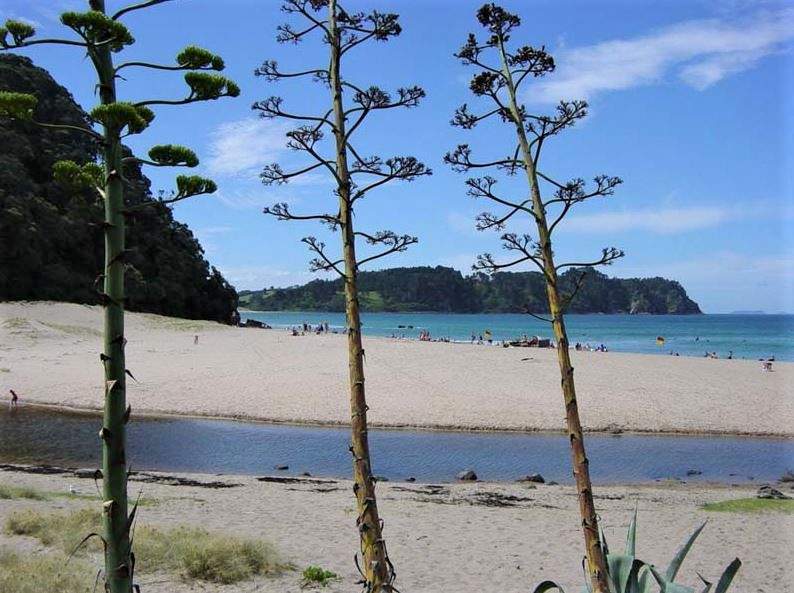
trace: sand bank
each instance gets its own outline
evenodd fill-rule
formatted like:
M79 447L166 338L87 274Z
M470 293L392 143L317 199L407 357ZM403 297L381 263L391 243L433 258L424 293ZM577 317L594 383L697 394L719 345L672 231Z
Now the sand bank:
M127 316L128 367L138 381L128 383L128 397L134 411L233 417L289 422L347 423L348 417L346 340L342 335L292 337L286 331L233 328L211 323L132 313ZM559 430L565 426L555 351L547 350L415 342L365 337L368 400L372 425L503 430ZM794 363L776 363L774 372L762 372L758 362L616 353L572 352L583 424L591 430L794 435ZM4 398L11 387L26 401L84 408L100 408L102 400L101 341L101 310L97 307L55 303L0 303L0 389Z
M538 580L555 579L569 591L580 591L582 545L575 492L570 487L541 485L533 489L521 484L456 484L432 491L422 484L379 483L379 504L390 554L397 571L397 587L411 593L438 593L449 591L492 593L526 593ZM298 571L228 587L200 585L200 591L232 593L255 590L264 593L300 593L300 571L311 563L336 572L341 578L322 590L331 593L358 590L352 556L358 545L350 482L279 484L261 482L252 477L191 476L195 480L233 483L238 486L222 489L130 482L130 491L155 501L139 509L138 524L160 525L194 524L211 530L270 540ZM636 503L639 509L637 553L644 560L665 568L687 536L704 520L710 521L682 566L678 581L701 589L697 572L714 582L726 565L737 556L744 562L731 590L738 592L791 593L794 589L794 515L778 513L740 514L704 511L700 506L708 502L753 496L754 489L672 485L596 488L596 505L608 540L614 549L622 551L626 529ZM67 493L70 484L79 494L95 494L93 481L66 476L0 472L0 483L31 486L41 490ZM0 500L0 524L15 510L34 508L45 511L97 504L63 497L46 501ZM142 589L151 593L186 593L197 589L174 575L140 575ZM34 540L0 533L0 545L41 554L43 548Z

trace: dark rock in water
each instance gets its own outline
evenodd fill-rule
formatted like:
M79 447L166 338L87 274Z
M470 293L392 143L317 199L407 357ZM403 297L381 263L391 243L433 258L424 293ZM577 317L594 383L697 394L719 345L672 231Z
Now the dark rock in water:
M245 320L245 322L240 326L245 327L249 327L265 329L269 328L269 326L262 322L250 318Z
M520 482L545 483L546 482L542 475L538 473L534 473L526 475L518 480Z
M694 469L688 469L686 473L687 476L691 476L702 475L702 471Z
M377 482L388 482L389 480L387 477L383 476L373 476L373 479Z
M466 470L457 474L456 478L460 481L477 481L478 478L476 473L472 470Z
M275 469L279 471L284 471L289 469L289 466L284 464L281 464L274 466L274 470Z
M311 477L311 473L307 471L308 472L302 472L302 474L300 475L307 477Z
M768 484L764 484L759 487L757 494L757 498L761 499L784 500L792 498L779 491Z
M548 481L546 484L546 485L551 486L558 485L558 482L554 481Z
M416 478L412 476L411 476L407 478L406 477L406 482L415 482L416 480Z
M92 470L88 469L78 469L74 471L74 477L82 479L93 479L98 480L102 479L103 475L101 470L99 469Z

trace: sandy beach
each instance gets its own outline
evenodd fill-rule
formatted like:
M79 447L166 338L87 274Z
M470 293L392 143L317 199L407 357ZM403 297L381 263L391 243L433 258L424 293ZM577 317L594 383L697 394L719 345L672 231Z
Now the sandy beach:
M526 593L532 584L544 579L555 579L569 591L580 590L582 545L575 491L565 486L478 483L445 485L440 491L420 484L379 483L379 501L391 558L398 573L397 585L402 591L420 593L455 591L494 593ZM199 482L226 482L238 486L222 489L130 481L130 490L154 502L139 509L139 523L162 526L190 524L221 532L268 540L298 570L225 587L202 584L197 589L212 592L260 591L264 593L296 593L301 591L300 570L313 563L337 573L341 578L322 590L332 593L357 590L352 556L357 544L351 488L349 481L285 484L260 482L255 477L190 475ZM744 562L732 589L742 593L784 593L794 591L794 515L775 512L752 514L708 512L700 507L708 502L753 496L753 489L666 484L651 486L625 486L597 488L596 503L608 541L617 551L623 548L626 529L636 504L639 510L637 554L644 560L665 567L684 540L704 519L709 522L683 565L678 581L694 587L700 583L697 572L714 581L735 556ZM95 494L93 481L65 475L35 475L13 471L0 471L0 483L34 487L41 491L66 493L70 485L80 494ZM46 511L84 507L92 503L63 496L51 501L0 500L0 525L14 511L29 508ZM141 575L142 589L153 593L179 593L196 590L197 585L182 582L177 575ZM35 539L1 534L0 545L39 552L46 551Z
M131 312L127 317L127 366L138 381L128 381L128 398L135 413L168 413L231 417L287 422L344 423L348 420L346 338L342 334L294 336L285 331L230 327L210 322L183 320ZM564 424L557 363L554 350L421 342L365 337L368 400L372 425L502 430L561 430ZM794 435L794 363L775 363L774 372L763 372L757 362L617 353L572 352L583 422L588 430ZM101 308L63 303L0 303L0 388L5 396L12 387L24 402L97 409L102 406L101 335Z

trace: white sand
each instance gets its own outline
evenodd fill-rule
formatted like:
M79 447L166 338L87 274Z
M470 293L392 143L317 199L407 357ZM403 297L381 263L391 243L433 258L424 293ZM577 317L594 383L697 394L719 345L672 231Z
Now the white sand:
M128 381L128 397L134 412L158 412L252 418L275 421L345 423L349 419L346 338L342 335L293 337L283 330L257 330L133 313L127 315L128 367L139 382ZM565 426L556 355L553 350L413 342L365 337L367 394L372 425L525 430L556 430ZM776 363L773 372L763 372L757 362L617 353L572 352L583 424L591 430L619 429L640 431L699 432L794 435L794 363ZM101 333L101 308L59 303L0 303L0 389L4 398L12 387L24 401L93 408L102 406ZM199 335L199 345L193 345L193 335Z
M539 485L535 490L519 484L453 484L441 495L422 494L422 485L389 483L378 485L380 511L385 520L385 538L398 575L397 586L406 593L528 593L532 584L544 579L556 579L571 593L582 588L581 558L583 553L576 498L572 487ZM744 562L731 590L735 593L790 593L794 591L794 515L778 513L743 514L706 512L699 507L707 502L752 496L750 488L724 488L701 486L598 487L596 505L610 545L617 551L623 550L626 529L636 503L639 509L637 554L644 560L665 568L680 545L701 522L709 521L681 569L678 581L701 590L697 572L714 581L737 555ZM336 572L342 579L322 590L331 593L358 591L352 557L358 545L350 481L319 486L307 484L285 485L259 482L249 477L190 476L205 481L225 480L242 486L221 490L130 482L131 491L157 500L158 504L139 508L138 522L157 525L194 524L208 529L269 540L300 570L313 563ZM198 590L214 593L300 593L300 576L298 571L228 587L186 584L174 575L140 575L140 584L147 593L183 593ZM0 472L0 482L65 493L71 483L83 494L95 493L92 480ZM14 511L25 508L44 510L93 504L61 499L47 501L0 500L0 524ZM494 508L476 504L486 491L527 498L508 508ZM0 533L0 545L41 552L37 541Z

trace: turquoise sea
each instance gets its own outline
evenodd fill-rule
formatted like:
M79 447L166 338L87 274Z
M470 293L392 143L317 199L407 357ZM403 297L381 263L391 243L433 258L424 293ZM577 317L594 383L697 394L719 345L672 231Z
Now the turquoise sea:
M722 359L732 352L734 358L747 359L774 358L778 360L794 361L794 315L772 314L767 315L729 314L640 316L591 314L587 315L568 315L566 319L571 343L589 344L594 347L604 344L609 350L616 351L668 355L672 352L685 356L704 356L706 352L715 352ZM516 339L523 335L551 337L551 329L547 324L528 315L516 314L376 313L364 313L362 317L365 335L417 339L421 330L428 330L434 339L445 338L455 341L470 342L473 333L477 339L489 329L495 341ZM284 329L306 323L314 325L327 321L333 330L341 331L345 326L344 313L278 311L274 312L244 312L242 317L266 322L275 328ZM663 346L657 345L657 336L666 338Z

